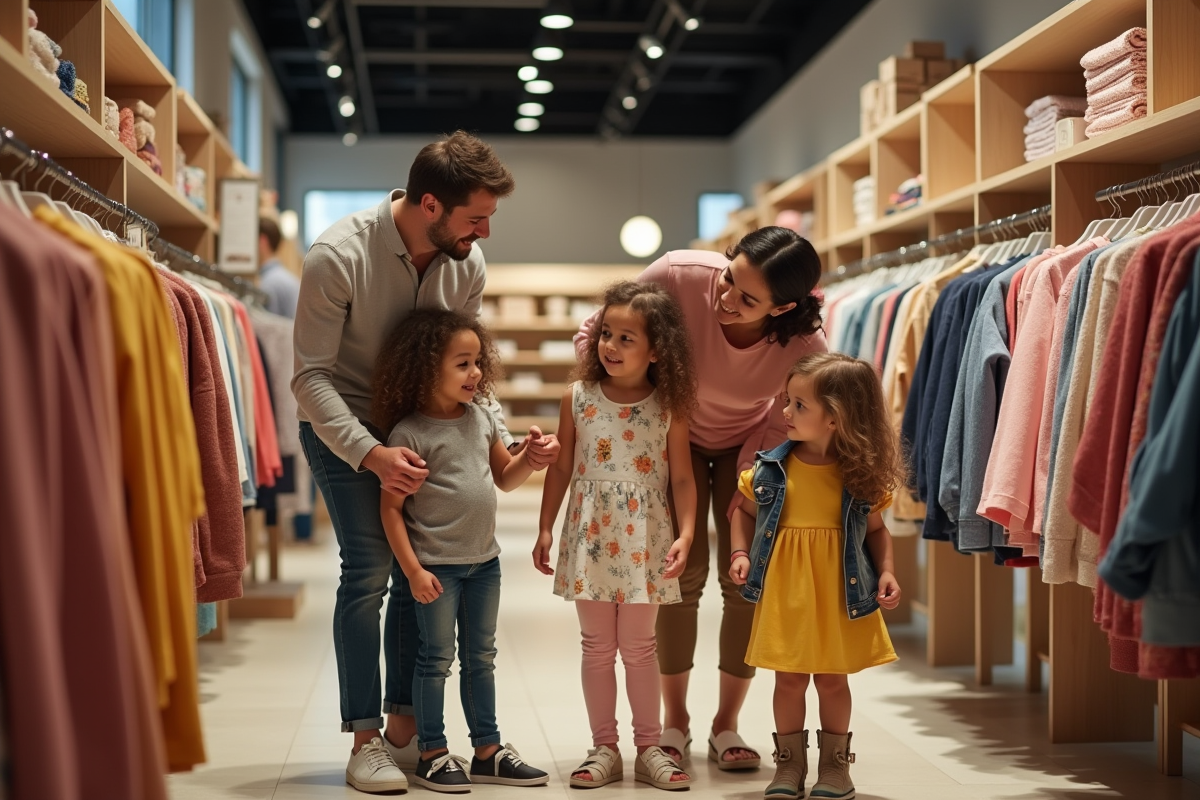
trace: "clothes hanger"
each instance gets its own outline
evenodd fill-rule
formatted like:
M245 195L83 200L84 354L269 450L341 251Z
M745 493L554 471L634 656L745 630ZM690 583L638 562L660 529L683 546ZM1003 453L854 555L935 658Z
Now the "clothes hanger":
M1200 165L1193 164L1186 168L1186 172L1185 177L1190 184L1194 182L1196 186L1196 191L1186 197L1182 202L1181 208L1177 211L1177 218L1175 222L1181 221L1195 214L1200 211L1200 179L1197 178L1197 170L1200 169Z
M72 208L75 218L86 228L98 236L103 236L103 230L97 221L92 216L77 208ZM85 201L89 199L81 186L72 181L68 189L68 197Z
M1160 185L1166 192L1166 186L1162 185L1164 181L1170 184L1173 196L1161 206L1159 210L1146 225L1156 230L1160 230L1166 227L1171 219L1173 219L1179 208L1182 204L1176 199L1178 194L1178 185L1174 182L1179 170L1172 170L1157 182L1155 192Z
M1142 230L1158 211L1160 206L1143 204L1134 214L1125 225L1121 226L1108 234L1110 241L1123 238L1136 231ZM1143 186L1148 188L1148 179L1143 179L1138 188L1138 195L1140 200Z
M22 191L21 194L31 211L41 207L46 207L56 213L60 213L50 196L39 191L40 184L45 178L47 174L43 173L36 182L33 191ZM38 155L35 151L31 156L33 163L37 163Z

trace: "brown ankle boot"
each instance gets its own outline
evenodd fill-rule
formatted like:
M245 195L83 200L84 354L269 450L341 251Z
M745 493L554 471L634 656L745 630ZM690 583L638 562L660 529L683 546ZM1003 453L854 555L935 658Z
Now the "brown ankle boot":
M855 755L849 751L852 734L837 735L818 730L819 764L818 778L809 797L819 800L850 800L855 797L855 789L849 774L849 767L855 760Z
M808 767L807 755L808 745L808 730L785 735L773 734L775 744L774 759L776 763L776 771L774 779L764 791L764 800L798 800L805 796L804 785Z

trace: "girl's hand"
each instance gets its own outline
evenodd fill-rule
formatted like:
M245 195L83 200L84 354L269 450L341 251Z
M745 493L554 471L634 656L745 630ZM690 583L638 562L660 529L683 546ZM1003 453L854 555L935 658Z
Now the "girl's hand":
M532 426L526 439L527 461L534 471L540 471L556 462L562 445L554 434L543 434L538 426Z
M889 572L882 572L879 577L878 582L877 601L882 608L890 610L895 608L899 605L901 594L901 589L893 573Z
M532 553L533 563L536 569L547 575L554 575L554 570L549 566L550 554L553 538L551 532L543 530L539 534Z
M663 576L666 579L671 579L679 577L683 572L686 566L688 555L690 550L691 542L677 539L673 544L668 553L666 559L666 569Z
M748 556L740 555L733 559L730 567L729 574L732 580L738 585L744 585L747 580L750 567L750 562Z
M423 569L409 580L410 586L414 599L423 604L433 603L443 592L443 588L436 576L427 570Z

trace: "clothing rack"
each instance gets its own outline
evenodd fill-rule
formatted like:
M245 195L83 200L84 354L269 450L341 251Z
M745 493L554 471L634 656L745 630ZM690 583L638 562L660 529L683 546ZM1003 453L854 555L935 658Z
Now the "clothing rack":
M892 267L919 260L941 248L953 248L968 240L974 243L978 236L991 235L994 241L1001 231L1015 232L1021 226L1037 227L1049 224L1052 208L1049 204L1029 211L1015 214L975 226L956 230L933 239L902 247L842 265L822 276L822 283L827 284L857 276L884 267ZM1196 166L1200 171L1200 161Z
M13 155L23 162L17 167L14 177L21 175L30 169L38 171L39 178L48 177L100 207L108 216L119 215L122 220L122 236L131 223L142 226L147 243L159 237L159 227L153 222L122 204L109 198L54 161L48 153L35 150L17 138L11 129L0 127L0 155L7 154Z
M48 177L99 207L106 216L119 215L122 222L122 235L126 233L130 225L140 226L144 234L144 239L157 257L175 271L185 271L213 280L240 297L266 305L267 295L244 278L228 275L196 255L161 238L157 224L122 204L109 198L54 161L47 153L35 150L17 138L11 129L0 126L0 155L12 155L20 161L14 172L14 178L34 169L39 181Z
M1096 192L1095 199L1099 202L1109 202L1116 205L1118 200L1132 194L1140 196L1145 192L1157 192L1168 187L1175 187L1184 182L1200 186L1200 161L1194 161L1183 166L1127 183L1109 187Z
M151 249L160 260L174 271L191 273L215 281L243 299L253 300L263 307L267 304L267 295L247 279L227 274L208 262L176 245L157 237L151 245Z

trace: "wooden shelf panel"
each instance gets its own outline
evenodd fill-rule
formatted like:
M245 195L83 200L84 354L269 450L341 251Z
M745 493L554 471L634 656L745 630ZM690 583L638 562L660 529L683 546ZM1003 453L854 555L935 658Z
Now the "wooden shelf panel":
M811 203L817 193L818 185L826 180L826 166L822 163L782 183L767 193L766 198L767 202L775 206L792 206L805 203Z
M529 430L531 426L537 425L545 433L553 433L557 431L558 417L527 415L515 415L505 419L510 433L519 432L523 434Z
M967 65L950 77L928 90L923 96L923 100L928 104L965 105L973 105L975 101L974 65Z
M1143 163L1158 164L1194 154L1200 147L1200 97L1185 102L1055 154L1053 160L1058 161L1102 163Z
M921 117L922 107L921 103L916 103L887 120L872 136L878 140L918 140L921 133Z
M539 317L526 320L511 320L500 318L484 321L489 329L499 338L503 338L503 334L524 333L555 334L561 335L565 338L572 338L579 330L579 324L571 320L563 320L544 318Z
M831 165L854 164L869 166L871 145L873 140L873 136L864 136L848 144L831 155L828 160Z
M569 359L548 359L544 357L537 350L522 350L514 357L500 359L505 367L527 368L548 367L567 367L574 366L576 361L573 357Z
M110 0L104 0L106 14L104 38L105 74L106 87L116 86L125 87L155 86L174 87L174 78L153 52L129 25ZM114 99L118 99L111 92L105 91Z
M62 59L69 60L74 64L77 77L87 83L91 117L101 123L103 119L103 97L101 91L104 84L103 22L104 14L103 0L34 0L28 5L38 14L38 29L45 33L62 48Z
M213 124L194 98L186 91L178 88L176 92L177 106L177 130L180 136L187 135L211 136L215 130Z
M216 223L212 218L201 212L177 192L163 177L156 174L140 159L133 154L128 154L127 193L126 204L135 211L156 222L160 227L190 227L216 229Z
M1086 0L1082 2L1073 2L978 62L977 70L993 70L1015 72L1083 72L1078 62L1086 52L1113 39L1131 27L1146 26L1147 14L1146 0Z
M544 383L539 390L531 391L515 389L510 381L504 381L497 385L496 394L499 399L503 401L560 401L566 389L566 383Z
M568 265L552 264L489 264L484 296L519 295L539 297L562 296L579 299L589 299L600 293L605 285L620 280L633 280L645 269L644 265L588 265L582 268L577 264Z

